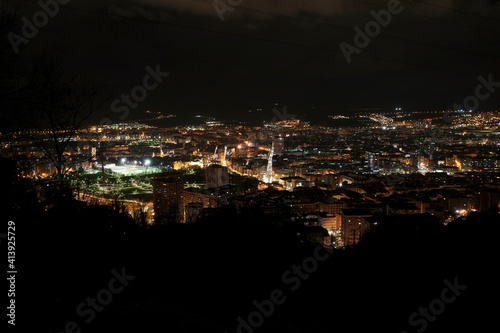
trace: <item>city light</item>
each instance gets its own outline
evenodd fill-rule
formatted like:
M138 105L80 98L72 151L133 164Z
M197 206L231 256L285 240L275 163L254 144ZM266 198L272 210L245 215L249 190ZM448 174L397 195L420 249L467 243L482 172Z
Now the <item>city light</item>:
M382 1L247 1L239 0L151 1L16 1L8 0L0 16L3 34L0 130L0 162L4 227L0 235L8 261L8 323L25 332L261 332L487 332L495 330L495 258L500 222L500 76L498 72L500 0Z

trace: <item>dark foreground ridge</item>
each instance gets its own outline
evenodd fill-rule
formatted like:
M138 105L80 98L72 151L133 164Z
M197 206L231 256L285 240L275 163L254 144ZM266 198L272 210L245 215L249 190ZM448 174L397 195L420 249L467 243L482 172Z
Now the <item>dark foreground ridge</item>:
M493 326L494 310L487 301L497 298L495 259L500 217L495 213L474 213L465 220L452 222L445 227L438 223L413 221L392 221L372 230L357 246L343 250L318 251L317 246L305 241L297 227L280 223L279 217L250 211L240 215L230 208L193 225L176 224L146 227L106 206L84 206L70 199L44 212L24 194L24 209L11 213L11 219L16 220L18 245L17 321L23 332L81 332L400 332L481 332ZM259 327L240 325L242 317L247 324L250 315L259 309L255 303L261 304L262 324L256 313L251 321ZM326 260L311 263L315 252L323 258L330 252ZM273 298L280 300L271 310L265 301ZM276 290L282 291L281 295L271 294ZM303 268L292 272L294 266Z

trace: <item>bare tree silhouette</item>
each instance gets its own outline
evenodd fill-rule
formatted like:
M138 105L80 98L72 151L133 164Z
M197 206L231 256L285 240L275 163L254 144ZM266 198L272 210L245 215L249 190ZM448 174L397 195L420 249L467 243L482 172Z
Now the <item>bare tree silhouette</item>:
M36 146L55 167L60 188L63 188L64 177L73 166L82 161L74 154L69 154L69 143L74 140L77 135L83 136L86 134L81 131L95 112L102 108L106 101L94 86L83 83L75 76L69 78L64 76L64 71L54 62L45 56L41 56L34 67L25 86L28 95L24 102L25 107L29 110L31 117L25 121L23 135L33 142Z

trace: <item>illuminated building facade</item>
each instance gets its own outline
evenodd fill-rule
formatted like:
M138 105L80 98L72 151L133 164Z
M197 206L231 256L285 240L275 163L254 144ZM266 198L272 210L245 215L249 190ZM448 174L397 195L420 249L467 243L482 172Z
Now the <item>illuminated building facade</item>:
M229 177L228 168L220 165L215 164L209 166L205 168L205 181L207 189L215 188L224 186L229 185Z
M152 182L153 188L153 199L155 218L156 223L185 223L184 213L185 211L184 192L184 181L183 174L179 173L163 173L155 176Z
M370 227L370 223L365 219L374 215L368 210L362 209L341 209L341 234L343 246L349 246L358 243L361 238L365 233L369 231Z

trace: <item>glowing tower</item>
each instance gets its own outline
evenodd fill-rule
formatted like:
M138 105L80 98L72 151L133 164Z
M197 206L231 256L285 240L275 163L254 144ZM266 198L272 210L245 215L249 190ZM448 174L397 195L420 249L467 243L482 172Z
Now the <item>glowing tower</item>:
M268 161L266 173L264 180L267 183L272 183L272 179L273 173L272 167L274 151L274 142L273 140L270 152L268 157Z

